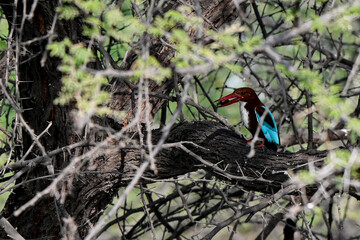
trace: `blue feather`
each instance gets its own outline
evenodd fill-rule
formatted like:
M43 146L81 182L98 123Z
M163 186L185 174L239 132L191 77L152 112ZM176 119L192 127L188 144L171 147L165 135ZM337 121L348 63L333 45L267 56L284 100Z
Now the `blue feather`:
M280 141L279 142L279 137L277 128L275 120L271 112L269 111L268 110L268 114L270 117L272 122L270 122L270 124L266 121L266 117L262 124L261 129L265 137L268 142L273 142L279 145ZM255 110L258 122L259 124L261 120L261 117L259 113ZM264 106L260 106L265 110L268 109Z

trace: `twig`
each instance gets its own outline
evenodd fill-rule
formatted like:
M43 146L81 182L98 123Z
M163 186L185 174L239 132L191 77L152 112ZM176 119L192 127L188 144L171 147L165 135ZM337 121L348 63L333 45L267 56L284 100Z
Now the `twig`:
M238 129L231 125L226 118L223 117L219 114L213 111L198 104L197 104L190 99L189 98L186 102L186 104L188 104L197 108L200 110L209 114L216 118L218 120L233 131L238 135L241 136L243 136Z
M147 216L149 220L150 225L153 237L153 239L157 239L156 234L156 233L153 222L151 218L151 216L145 200L144 197L144 190L141 184L140 183L141 195L141 200L145 210Z
M256 240L262 240L267 238L268 236L277 225L283 218L284 214L284 212L279 212L274 215L273 215L266 226L258 235L255 239Z
M212 107L215 112L217 108L213 101L212 101L210 97L207 93L203 85L200 81L198 77L196 76L194 76L195 81L200 87L205 96L208 100Z
M308 145L307 149L309 150L314 148L313 143L313 115L311 109L312 108L311 103L311 97L308 90L304 90L306 91L306 100L308 111Z
M185 86L184 90L184 94L181 98L177 110L172 117L167 125L163 129L163 133L160 139L157 144L153 150L150 154L146 156L147 161L143 162L137 171L135 175L131 181L108 214L107 214L92 228L88 234L85 239L86 240L94 239L105 225L105 224L117 211L127 196L131 191L137 183L147 168L149 164L149 159L153 159L158 153L161 149L170 131L171 127L175 122L179 114L179 109L181 108L187 97L187 92L189 85L189 81ZM134 123L133 120L128 126Z
M246 208L234 214L233 216L222 222L218 223L214 229L204 237L205 240L209 240L213 238L221 229L227 226L233 222L234 221L245 215L260 211L261 210L271 205L281 198L282 197L294 191L300 187L295 184L292 184L283 189L279 190L278 192L271 196L271 198L267 200L265 200L251 207Z
M25 240L17 231L8 221L8 220L1 215L0 216L0 227L4 229L4 230L10 238L20 240Z
M341 198L342 194L340 192L337 196L337 202L336 200L337 205L338 215L339 220L338 222L338 226L340 234L340 236L341 236L345 237L344 236L341 232L345 231L344 230L343 220L342 216L341 205Z
M102 148L107 146L112 139L116 139L121 137L127 130L132 128L137 122L140 118L141 111L141 107L138 107L136 112L135 117L130 123L114 135L108 136L110 137L99 143L92 149L86 153L82 155L78 156L71 160L67 167L63 169L62 173L56 178L53 181L50 185L40 192L38 193L30 200L14 212L15 217L16 216L20 215L23 211L32 206L44 196L52 193L58 196L57 188L57 184L64 178L70 174L74 173L75 170L83 165L87 162L81 160L86 159L91 159L97 155L98 150ZM139 96L138 104L141 105L142 101L142 93ZM142 82L140 85L141 86Z
M266 39L268 35L266 31L265 26L262 20L262 17L261 17L259 12L258 9L257 5L255 1L251 1L251 4L254 10L255 15L259 24L262 34L264 39Z
M308 21L304 23L300 23L298 28L294 28L281 34L279 34L275 36L271 36L267 38L260 48L261 49L265 46L270 46L272 47L278 45L282 43L285 43L292 39L301 35L311 30L313 25L313 21ZM347 11L350 6L354 6L355 5L359 6L360 3L356 1L351 1L347 4L340 5L338 8L333 9L320 17L319 21L324 24L327 24L335 19L342 14Z
M267 108L265 108L265 110L261 117L257 128L255 134L252 139L250 145L250 151L247 156L249 158L250 158L254 157L255 153L255 144L258 139L259 133L260 135L261 128L263 124L267 114L269 113L269 109Z
M16 162L5 167L5 166L0 167L0 172L5 173L9 170L17 170L23 168L27 166L35 166L39 164L43 163L49 160L44 156L40 156L42 157L37 157L29 160L20 162ZM84 140L79 142L51 151L46 154L50 157L52 157L60 153L64 152L64 150L71 150L80 147L90 146L94 144L91 143L90 144L88 140Z
M184 194L182 193L178 183L175 183L176 190L178 191L180 198L183 204L183 206L191 222L194 222L194 219L192 215L190 210L189 209L187 204L187 200L185 198Z
M345 86L342 91L341 95L346 95L351 84L356 77L359 71L360 67L360 47L358 50L358 55L350 73L347 79Z
M246 181L252 181L257 180L255 181L271 182L271 181L261 178L255 178L243 176L239 176L231 174L220 168L215 165L217 164L213 164L205 160L201 157L190 150L183 145L182 144L178 144L179 148L183 150L206 166L213 170L220 175L229 179L239 180Z

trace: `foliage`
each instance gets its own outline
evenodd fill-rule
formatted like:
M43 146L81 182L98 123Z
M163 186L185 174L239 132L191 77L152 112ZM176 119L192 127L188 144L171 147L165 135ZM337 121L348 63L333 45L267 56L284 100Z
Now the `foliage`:
M346 220L353 227L354 216L345 217L349 209L359 210L349 197L360 198L353 189L358 189L360 157L358 148L360 132L359 69L359 32L358 19L360 7L355 1L254 1L250 2L228 1L210 1L202 5L197 1L139 1L63 0L55 11L55 31L72 32L64 35L49 34L26 41L16 34L0 41L0 49L5 60L15 50L15 68L7 61L7 69L14 69L15 73L1 82L3 97L1 104L2 123L1 149L2 177L15 176L21 186L20 176L26 172L35 179L41 175L32 174L29 166L16 176L6 165L41 156L64 164L51 173L52 160L41 162L51 176L50 184L39 191L37 202L46 195L52 195L65 206L70 190L79 193L78 187L89 172L99 178L100 192L112 192L105 185L116 178L116 186L121 187L117 197L98 222L99 214L87 221L95 224L93 228L81 222L74 223L88 229L88 240L111 227L125 238L210 238L215 231L219 239L224 236L231 238L240 231L258 231L257 226L277 220L272 217L279 213L283 221L291 217L296 223L296 232L304 238L342 237L342 225ZM251 165L239 166L235 173L221 158L215 163L194 153L191 147L201 149L205 147L182 141L182 136L178 136L179 142L168 143L169 131L175 122L194 121L209 119L221 122L231 128L234 124L245 136L252 137L241 123L237 105L222 109L217 109L215 100L241 86L253 87L276 118L281 137L281 151L291 159L303 153L290 153L308 149L310 160L297 165L290 163L280 172L288 177L286 182L277 183L279 171L264 168L262 173L252 170ZM41 86L45 97L44 81L61 81L61 87L47 109L42 110L47 119L38 116L36 121L29 121L21 103L27 97L36 104L42 101L30 86ZM34 85L21 82L20 62L32 61L33 57L29 53L42 55L48 65L53 64L60 73L61 79L44 80L41 74L33 77ZM198 162L198 171L179 176L174 168L161 173L162 163L158 160L159 153L170 148L174 151L184 151ZM77 131L68 130L68 146L56 145L43 129L60 121L46 121L59 109L68 113ZM0 19L0 34L7 35L9 30L21 30L27 22L38 23L29 14L18 24L9 29L4 18ZM63 158L49 154L55 149L65 149L81 139L87 143L78 151L70 148ZM240 176L254 181L255 191L248 191L236 177ZM280 185L280 191L271 195L268 189L259 187L267 181ZM335 232L331 226L335 207L339 208L338 227ZM153 126L162 126L161 135L155 142L152 135ZM9 192L13 182L7 181L0 193ZM73 32L64 27L69 24L80 28ZM34 141L24 148L17 147L26 143L26 138ZM121 167L110 162L121 157ZM282 157L281 153L269 153L269 157ZM321 157L325 149L325 157L311 158L311 153ZM59 193L59 189L69 189L69 193ZM165 178L167 183L158 182L158 178ZM50 52L48 58L46 54L39 45ZM42 121L39 128L34 128L37 121ZM28 91L31 96L21 96ZM40 0L33 4L45 4ZM108 170L102 164L112 166ZM131 166L125 165L126 158ZM231 229L227 234L224 227ZM134 187L139 180L142 184Z

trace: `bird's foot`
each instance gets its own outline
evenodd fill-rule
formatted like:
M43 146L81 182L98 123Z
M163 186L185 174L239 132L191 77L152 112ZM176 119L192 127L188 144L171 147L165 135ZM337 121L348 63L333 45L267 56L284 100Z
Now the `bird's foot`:
M263 139L262 141L259 145L255 145L254 148L261 148L259 147L263 148L266 147L264 145L265 141Z
M252 142L253 138L246 140L242 142L243 144L247 144L251 142Z
M254 145L254 148L261 148L259 147L263 148L266 147L264 145L265 141L263 140L261 140L261 143L257 145ZM244 144L247 144L252 142L253 138L248 140L243 141Z

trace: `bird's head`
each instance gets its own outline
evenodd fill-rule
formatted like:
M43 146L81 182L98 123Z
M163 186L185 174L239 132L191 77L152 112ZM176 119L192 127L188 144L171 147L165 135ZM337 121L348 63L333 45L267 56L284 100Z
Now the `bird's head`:
M222 107L227 106L240 101L244 102L259 101L257 95L254 90L250 88L244 87L245 88L240 88L236 89L233 93L226 96L215 101L218 102L218 107Z

